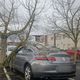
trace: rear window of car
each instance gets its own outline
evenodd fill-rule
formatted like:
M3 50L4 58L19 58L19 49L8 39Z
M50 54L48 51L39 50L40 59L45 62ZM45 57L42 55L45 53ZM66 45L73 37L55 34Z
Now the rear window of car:
M49 56L60 57L71 57L69 55L65 54L52 54Z
M46 47L40 44L36 44L34 45L37 49L41 50L46 48Z

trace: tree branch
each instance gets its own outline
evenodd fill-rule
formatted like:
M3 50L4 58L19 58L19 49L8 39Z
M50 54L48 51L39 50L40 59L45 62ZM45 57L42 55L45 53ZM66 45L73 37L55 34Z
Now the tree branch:
M10 35L19 33L25 30L31 22L33 19L33 17L35 13L37 6L37 0L34 1L36 1L35 4L34 8L32 12L28 21L28 23L27 21L25 25L22 29L15 31L10 31L9 29L10 32L8 34L9 37Z

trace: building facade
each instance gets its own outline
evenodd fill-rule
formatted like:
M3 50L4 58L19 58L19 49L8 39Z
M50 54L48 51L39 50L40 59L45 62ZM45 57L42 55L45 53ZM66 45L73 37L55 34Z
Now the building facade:
M64 50L68 49L72 49L74 46L74 44L72 40L63 33L57 33L55 34L42 35L34 35L35 39L35 41L42 43L44 44L42 45L50 46L48 45L52 46L55 46L61 49L65 49ZM78 43L78 47L80 50L80 39Z

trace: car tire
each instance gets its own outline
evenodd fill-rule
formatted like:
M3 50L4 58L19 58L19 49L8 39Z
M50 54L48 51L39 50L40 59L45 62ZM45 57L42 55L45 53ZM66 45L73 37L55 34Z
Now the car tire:
M26 65L24 73L25 76L25 80L31 80L32 78L32 74L31 67L28 65Z

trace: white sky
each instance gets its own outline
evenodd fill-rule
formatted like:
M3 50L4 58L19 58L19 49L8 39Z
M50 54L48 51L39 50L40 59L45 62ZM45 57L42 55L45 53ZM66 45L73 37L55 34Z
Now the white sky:
M47 25L47 20L46 16L47 16L51 15L52 11L50 0L40 0L40 2L42 3L38 4L42 6L43 2L46 1L45 8L43 12L40 16L39 19L41 20L37 21L37 25L40 26L39 29L41 33L42 29L44 33L44 30ZM25 11L21 6L18 12L18 14L22 16L21 19L24 15L25 17ZM74 6L79 5L80 5L80 0L76 0L76 5ZM24 20L19 19L22 21ZM0 1L1 1L2 0L0 0ZM18 0L16 0L16 1L17 1Z

